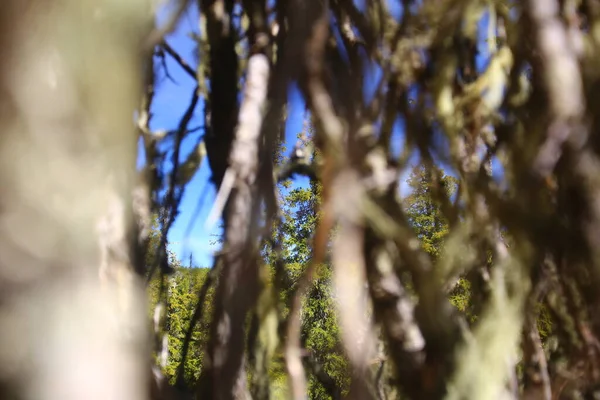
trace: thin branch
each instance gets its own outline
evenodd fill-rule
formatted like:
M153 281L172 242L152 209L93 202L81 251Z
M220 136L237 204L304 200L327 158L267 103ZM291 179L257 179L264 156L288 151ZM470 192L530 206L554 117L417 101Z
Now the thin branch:
M163 203L163 207L167 212L166 219L162 225L160 242L157 248L155 258L159 263L163 271L170 272L166 250L167 236L170 228L176 217L177 212L185 187L179 189L176 187L179 168L180 167L179 158L182 142L188 125L191 120L199 99L198 91L198 87L195 87L192 98L185 112L180 121L176 136L176 143L172 158L173 167L170 175L169 186L165 199ZM147 285L151 280L156 268L156 264L151 267L147 277Z
M159 44L181 67L191 78L195 80L197 79L196 72L183 58L180 54L179 54L170 46L166 40Z

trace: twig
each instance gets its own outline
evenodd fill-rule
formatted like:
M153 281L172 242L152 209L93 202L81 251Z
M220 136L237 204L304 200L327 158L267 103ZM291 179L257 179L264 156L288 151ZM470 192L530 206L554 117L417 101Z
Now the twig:
M160 46L173 58L190 77L195 80L197 79L196 72L193 68L191 68L187 62L170 46L166 40L161 43Z
M169 230L174 220L182 196L185 189L184 186L176 195L176 185L178 173L180 165L179 160L179 156L181 148L181 143L185 135L186 129L192 117L199 99L198 90L198 86L194 90L190 103L179 123L179 126L177 131L175 148L173 152L172 162L173 166L170 176L169 188L165 200L163 204L168 213L162 227L160 242L155 256L164 271L169 271L166 248L167 236ZM148 274L146 283L148 284L151 280L156 268L156 263L151 268Z
M230 168L228 168L225 173L220 186L212 207L206 220L205 229L210 230L214 225L218 221L222 215L223 211L231 193L234 187L236 178L234 170Z

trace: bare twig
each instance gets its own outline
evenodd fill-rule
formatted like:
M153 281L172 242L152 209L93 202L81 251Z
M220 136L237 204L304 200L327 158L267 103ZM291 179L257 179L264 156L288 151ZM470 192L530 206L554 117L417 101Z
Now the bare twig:
M191 67L189 65L183 58L180 54L179 54L170 46L166 40L159 44L181 67L191 78L195 80L197 79L196 75L196 71Z
M171 226L175 219L178 209L185 187L177 187L178 176L180 165L179 158L182 141L199 99L197 86L193 93L192 98L186 110L179 123L176 138L176 144L173 153L172 161L173 167L170 175L169 186L163 205L163 210L167 212L165 218L162 222L160 242L157 248L155 258L164 272L172 272L168 264L168 260L166 248L167 240L167 235ZM151 267L147 277L147 284L151 281L156 268L156 264Z

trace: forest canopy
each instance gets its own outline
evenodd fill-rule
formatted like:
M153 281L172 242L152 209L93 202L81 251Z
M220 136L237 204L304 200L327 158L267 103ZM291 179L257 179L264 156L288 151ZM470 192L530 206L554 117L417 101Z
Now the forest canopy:
M97 0L5 0L0 6L0 184L0 399L156 399L378 399L593 399L600 394L600 132L600 3L596 0L317 0ZM222 226L212 265L197 265L174 251L168 235L183 215L182 199L187 190L196 190L200 168L211 170L206 183L217 191L205 224ZM182 109L156 102L170 76L166 59L193 81ZM303 129L289 133L292 91L297 91L305 110ZM170 44L173 32L184 30L193 44L193 58ZM155 129L153 119L178 112L175 129Z

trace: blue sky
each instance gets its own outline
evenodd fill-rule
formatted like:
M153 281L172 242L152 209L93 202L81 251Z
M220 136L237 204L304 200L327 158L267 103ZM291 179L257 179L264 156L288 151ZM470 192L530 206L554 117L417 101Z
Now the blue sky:
M220 244L214 242L220 231L217 226L207 230L205 222L216 194L215 188L208 181L210 174L208 163L204 162L198 172L191 181L182 199L179 216L174 223L168 235L171 250L175 252L186 266L192 254L194 266L211 267L214 252L220 248ZM171 130L176 128L181 117L188 105L196 83L168 54L165 58L167 71L171 79L167 78L161 68L157 82L156 95L152 106L153 116L151 123L151 130ZM198 9L193 5L186 13L176 30L167 37L167 41L195 70L195 41L188 36L192 32L198 33ZM289 93L288 116L286 123L286 142L288 150L293 147L298 133L302 131L305 105L302 97L296 88L292 87ZM181 158L182 161L194 147L203 130L198 130L183 142ZM366 77L365 94L367 98L372 96L373 88L380 75L374 68ZM480 55L477 61L479 68L484 68L489 56L484 38L480 37L479 43ZM196 109L190 126L194 127L203 125L203 105L201 100ZM399 120L394 129L394 146L399 152L403 137L402 125ZM166 8L158 13L157 22L161 25L170 10ZM394 16L399 18L402 10L397 6L392 6L391 10ZM401 184L400 193L405 195L407 191L406 185ZM362 9L365 1L356 0L357 5ZM483 18L482 25L487 26L487 18ZM302 185L304 181L300 180L296 185ZM406 179L406 173L402 180L402 184ZM390 4L398 4L391 0Z

